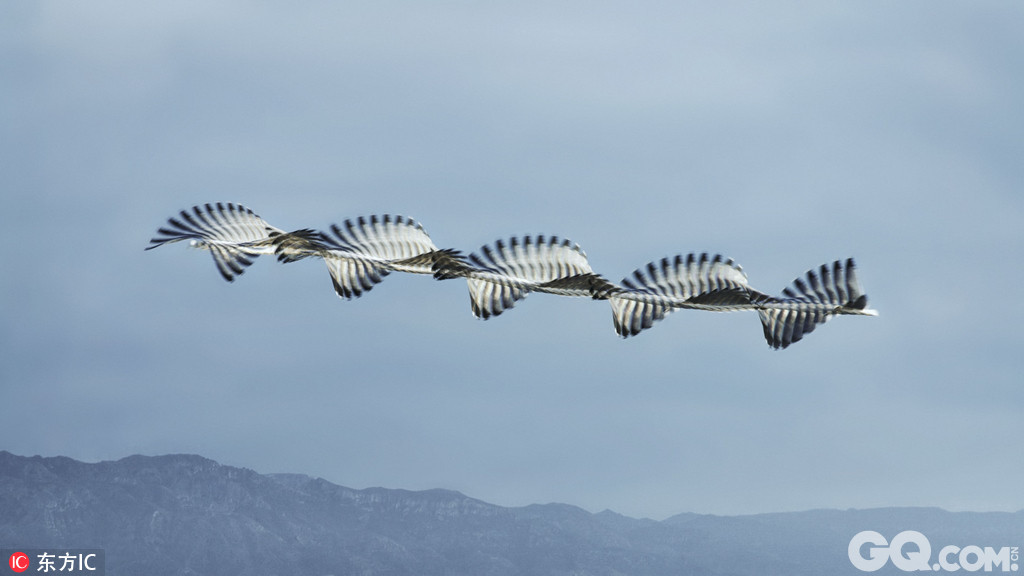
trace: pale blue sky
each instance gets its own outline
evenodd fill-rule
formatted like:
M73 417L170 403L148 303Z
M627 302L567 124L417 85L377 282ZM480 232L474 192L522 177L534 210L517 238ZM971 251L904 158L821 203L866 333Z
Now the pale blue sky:
M1017 2L639 3L308 2L7 2L0 5L0 176L6 202L0 217L6 248L0 255L0 447L18 454L64 455L91 461L141 454L196 453L261 472L303 472L351 487L450 488L503 506L555 501L656 519L686 511L725 513L924 504L956 510L1024 509L1022 315L1024 236L1024 7ZM438 246L470 250L511 234L554 233L582 244L595 270L615 281L649 260L692 251L722 252L742 264L755 288L774 293L814 265L853 255L877 318L838 318L784 352L767 348L756 315L679 312L633 340L615 337L607 303L534 295L502 317L483 323L472 318L465 283L395 274L359 301L340 301L321 263L280 264L263 258L233 285L222 282L208 255L178 245L142 252L157 227L179 210L208 200L241 202L280 228L318 227L362 214L399 213L420 219Z

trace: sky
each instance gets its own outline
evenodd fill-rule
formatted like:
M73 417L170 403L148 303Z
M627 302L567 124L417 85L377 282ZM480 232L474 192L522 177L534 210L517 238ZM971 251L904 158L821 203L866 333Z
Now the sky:
M194 453L262 473L301 472L354 488L452 489L503 506L556 502L659 520L683 512L723 514L910 505L979 511L1024 509L1024 360L1020 351L1024 244L1024 6L1017 2L633 3L584 2L91 2L3 2L0 8L0 173L4 202L0 262L0 450L96 462L140 454ZM706 250L733 257L759 290L775 294L813 266L852 256L876 317L839 317L782 352L768 348L755 313L677 312L634 339L617 338L607 302L534 294L501 317L482 322L472 316L465 282L395 273L358 301L338 299L322 262L261 259L233 284L222 281L209 255L180 243L144 252L156 229L183 208L218 201L242 203L280 229L319 228L364 214L401 214L419 219L438 246L467 252L509 235L550 233L580 243L595 271L614 281L660 257Z

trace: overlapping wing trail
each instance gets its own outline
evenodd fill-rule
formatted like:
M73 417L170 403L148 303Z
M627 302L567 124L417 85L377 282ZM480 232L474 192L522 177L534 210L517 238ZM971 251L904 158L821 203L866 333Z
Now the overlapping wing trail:
M593 271L585 253L578 244L549 235L515 236L489 244L466 256L454 249L438 249L420 223L400 215L371 216L345 220L324 232L305 228L288 233L267 223L248 208L234 203L209 203L182 211L157 232L147 249L187 239L193 246L210 251L221 275L231 282L261 254L275 254L282 263L313 257L324 259L337 294L344 299L358 298L393 272L433 275L436 280L463 278L467 280L473 314L482 320L499 315L533 292L608 300L612 308L615 331L622 337L636 336L676 309L715 311L757 310L766 340L771 347L784 349L836 315L878 315L867 307L867 299L858 282L853 259L823 265L798 278L778 296L771 296L751 288L740 265L720 254L692 253L654 261L634 271L617 286Z
M596 291L612 285L592 271L585 253L576 243L554 236L537 235L510 238L482 246L479 250L460 260L461 265L444 267L446 277L465 277L468 284L473 314L479 318L485 319L499 315L532 292L541 292L560 295L593 297Z
M681 308L720 311L731 311L749 308L747 278L741 267L732 260L719 254L712 255L691 253L648 263L621 281L621 285L603 295L611 302L616 333L623 337L635 336L674 310Z
M328 233L306 229L277 237L275 241L279 261L291 262L312 256L323 258L328 268L337 294L344 299L357 298L377 284L393 271L422 274L433 274L435 268L453 258L454 251L438 249L420 223L409 217L385 214L346 220L341 224L331 224Z

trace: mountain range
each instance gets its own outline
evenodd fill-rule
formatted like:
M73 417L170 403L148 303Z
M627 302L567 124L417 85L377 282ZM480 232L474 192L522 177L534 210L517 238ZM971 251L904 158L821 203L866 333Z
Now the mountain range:
M116 461L85 463L64 457L27 457L0 451L0 548L102 548L108 575L779 575L865 574L852 564L850 540L863 531L875 531L889 541L906 530L927 538L926 566L984 570L983 558L972 552L995 555L994 572L1019 572L1018 549L1024 543L1024 512L950 512L935 508L856 509L727 516L681 514L661 521L626 517L607 510L596 514L563 503L502 508L450 490L352 489L300 474L261 474L194 455L131 456ZM902 557L920 552L920 538L902 547ZM905 571L887 561L877 574L901 574ZM870 558L872 543L858 549L858 555ZM937 560L947 545L944 567Z

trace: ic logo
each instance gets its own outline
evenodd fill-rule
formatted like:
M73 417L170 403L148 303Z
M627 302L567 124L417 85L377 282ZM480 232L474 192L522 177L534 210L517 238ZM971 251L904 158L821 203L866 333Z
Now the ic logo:
M29 568L30 562L28 555L22 552L14 552L9 559L9 565L12 571L19 573L26 571Z

